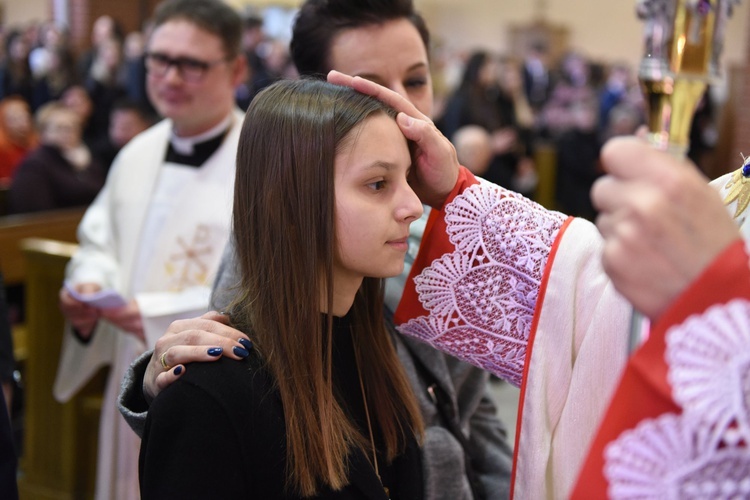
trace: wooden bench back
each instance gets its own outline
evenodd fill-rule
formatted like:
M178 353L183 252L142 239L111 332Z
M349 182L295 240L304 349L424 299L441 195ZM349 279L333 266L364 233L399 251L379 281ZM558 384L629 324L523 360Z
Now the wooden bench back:
M25 285L27 318L26 327L28 355L23 367L25 405L23 456L20 462L19 494L22 500L58 500L93 499L95 478L99 419L107 370L102 371L68 402L61 405L53 398L52 391L60 355L63 335L64 319L57 306L57 295L63 279L66 264L77 248L75 244L32 238L21 241L22 253L26 261Z
M26 238L43 238L72 243L76 242L76 230L85 211L83 208L61 210L15 215L0 217L0 268L3 274L6 286L19 285L24 283L26 270L26 262L21 251L20 242Z

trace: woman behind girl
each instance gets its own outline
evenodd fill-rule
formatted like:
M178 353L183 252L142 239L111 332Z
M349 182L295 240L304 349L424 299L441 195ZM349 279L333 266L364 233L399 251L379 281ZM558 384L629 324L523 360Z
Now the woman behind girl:
M232 325L249 334L255 345L250 357L241 364L229 359L194 366L156 398L149 412L141 452L140 470L142 498L180 497L253 498L423 498L418 446L423 429L420 412L383 321L383 278L400 274L403 268L409 224L420 216L423 208L407 181L411 164L410 149L395 120L395 111L369 97L319 81L280 81L259 94L248 109L238 150L233 224L241 273L240 288L231 308Z

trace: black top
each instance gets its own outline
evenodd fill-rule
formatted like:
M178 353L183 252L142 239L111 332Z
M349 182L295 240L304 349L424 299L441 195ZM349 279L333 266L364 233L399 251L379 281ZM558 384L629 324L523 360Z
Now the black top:
M281 400L270 374L263 368L260 356L255 351L243 362L222 358L216 362L191 364L182 377L159 394L150 407L142 442L139 468L142 498L233 498L284 499L297 497L284 494L286 461L285 424ZM365 437L369 437L348 324L345 320L335 321L334 372L336 393L360 430ZM420 455L416 440L410 440L407 450L388 465L380 454L378 460L382 480L389 488L392 499L421 499L423 495ZM350 484L342 490L335 492L325 489L315 498L336 499L387 499L368 457L356 448L350 454ZM377 448L380 440L377 426L373 423Z

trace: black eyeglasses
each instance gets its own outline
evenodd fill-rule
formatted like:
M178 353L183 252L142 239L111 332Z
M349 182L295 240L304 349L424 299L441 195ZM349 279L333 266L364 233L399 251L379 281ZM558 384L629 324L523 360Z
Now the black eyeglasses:
M226 58L213 61L203 61L188 57L183 57L173 58L165 54L156 52L150 52L145 54L145 64L147 72L157 77L164 77L168 72L171 66L175 66L181 78L187 82L196 83L200 81L211 67L228 61Z

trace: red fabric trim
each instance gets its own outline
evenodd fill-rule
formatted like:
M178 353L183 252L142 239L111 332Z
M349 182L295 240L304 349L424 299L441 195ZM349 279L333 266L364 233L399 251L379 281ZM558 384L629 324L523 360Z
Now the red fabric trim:
M750 298L750 268L743 240L738 240L727 248L688 288L653 325L648 341L635 352L628 362L617 390L601 424L580 474L571 499L606 498L608 485L603 475L605 447L620 436L623 431L634 428L645 419L654 418L667 412L681 414L681 408L672 400L671 389L667 379L668 367L664 355L666 348L665 337L668 329L686 320L689 316L702 313L712 305L728 302L739 297Z
M433 209L428 219L418 253L405 284L402 297L394 314L394 320L397 325L403 324L412 319L428 314L419 300L414 279L418 275L435 260L448 253L452 253L455 249L448 237L444 208L466 189L471 186L480 183L468 169L461 167L457 181L453 191L449 194L440 210Z
M537 327L540 319L542 307L551 270L552 264L555 258L563 235L570 224L574 219L574 217L568 217L561 227L553 244L546 264L537 298L536 306L527 344L527 349L524 363L524 367L518 407L513 459L511 478L510 497L512 500L514 496L518 453L520 440L522 420L528 374Z

